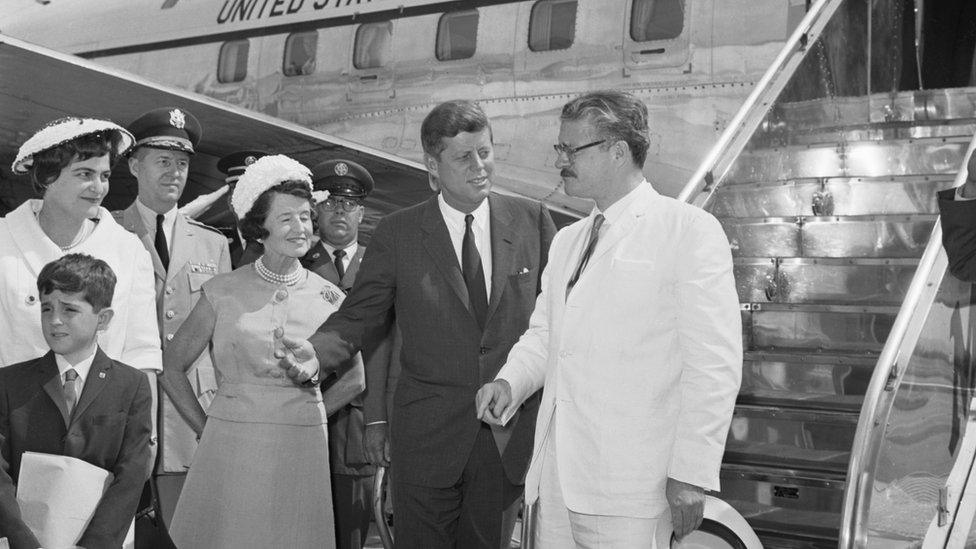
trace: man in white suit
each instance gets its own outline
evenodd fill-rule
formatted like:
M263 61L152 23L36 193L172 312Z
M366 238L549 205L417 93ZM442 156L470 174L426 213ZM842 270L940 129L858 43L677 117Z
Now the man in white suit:
M537 547L668 547L671 531L680 539L701 523L705 490L718 490L720 464L741 375L741 331L729 244L717 220L703 210L657 194L641 174L648 146L646 106L629 94L607 91L584 94L563 107L556 162L568 194L596 201L592 215L560 231L553 240L540 294L527 331L520 337L494 381L483 386L476 397L478 416L488 423L504 424L523 400L544 385L532 459L525 483L526 504L538 503L536 539Z

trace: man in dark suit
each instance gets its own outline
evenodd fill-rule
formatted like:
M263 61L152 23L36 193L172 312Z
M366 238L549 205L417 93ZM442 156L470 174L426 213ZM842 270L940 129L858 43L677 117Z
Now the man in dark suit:
M359 549L365 544L371 516L372 477L376 468L367 461L363 441L364 432L363 397L349 391L350 383L348 372L341 376L330 375L323 380L321 387L328 403L330 464L337 543L338 549ZM312 168L313 189L317 192L328 191L328 199L316 200L316 224L319 240L301 260L305 267L348 292L353 285L366 248L358 243L359 226L364 216L363 201L373 189L374 183L368 171L357 163L347 160L335 159L322 162ZM375 353L365 352L373 360L389 359L389 351L384 345L385 355L373 357ZM337 410L330 409L341 404Z
M484 112L470 101L451 101L437 106L425 119L421 131L426 165L437 197L384 218L374 232L354 286L342 306L311 339L321 363L338 364L361 346L377 326L389 325L394 317L402 335L401 368L390 418L394 512L398 548L508 547L532 443L538 395L527 400L514 423L501 428L490 427L475 418L474 397L481 383L492 380L513 344L528 326L554 230L550 215L539 203L490 193L494 162L491 130ZM369 394L385 386L386 373L367 366L366 433L368 447L382 444L387 435L387 420L381 398L369 399ZM310 353L306 344L287 342L300 360Z
M23 452L34 452L70 456L109 471L113 477L77 545L89 549L120 548L134 516L142 489L150 471L151 397L148 377L139 370L108 358L96 345L97 332L106 328L112 317L111 303L116 277L105 262L81 254L69 254L45 266L38 279L44 337L52 350L42 357L0 369L0 536L6 536L12 549L35 549L41 546L35 535L23 521L15 494Z
M950 272L959 279L970 282L976 282L976 149L968 158L966 182L957 187L938 192L938 203L942 228L943 245L947 253Z
M126 210L112 213L117 222L140 239L153 260L158 321L162 348L165 349L202 294L201 285L216 274L231 271L230 255L227 240L219 231L186 216L176 207L187 182L190 158L202 135L200 124L192 114L175 107L165 107L146 112L131 123L128 128L137 140L128 160L129 170L138 182L138 197ZM169 524L197 445L197 436L177 412L169 397L161 394L159 418L160 447L155 474L159 510L164 524ZM216 393L216 378L210 352L202 354L187 373L201 405L206 409Z

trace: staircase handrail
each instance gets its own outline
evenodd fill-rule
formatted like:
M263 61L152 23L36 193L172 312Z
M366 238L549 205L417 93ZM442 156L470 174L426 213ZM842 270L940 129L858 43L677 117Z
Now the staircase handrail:
M895 320L880 354L863 400L848 467L848 486L845 492L839 543L840 548L862 547L864 540L863 516L865 491L873 477L873 465L880 450L885 430L887 413L907 369L899 366L899 360L909 361L947 270L947 257L942 245L941 222L937 220ZM967 175L966 163L976 146L976 136L968 147L954 181L953 189L964 183Z
M707 193L703 200L694 201L700 206L713 193L716 184L753 135L781 92L810 50L808 46L814 44L826 25L838 8L846 0L816 0L795 29L773 62L753 89L743 104L677 197L679 201L690 202L700 193Z

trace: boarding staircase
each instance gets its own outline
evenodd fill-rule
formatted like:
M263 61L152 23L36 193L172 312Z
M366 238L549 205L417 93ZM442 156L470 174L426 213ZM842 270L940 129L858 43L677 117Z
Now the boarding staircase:
M917 547L929 529L951 527L976 450L976 441L960 442L976 409L970 408L974 375L960 382L959 362L970 364L975 331L967 327L971 287L945 275L945 256L940 247L936 191L958 185L976 127L976 88L872 92L872 82L880 81L870 59L891 54L872 40L872 19L885 20L877 2L822 0L815 2L784 49L679 197L707 209L720 220L730 241L743 325L743 376L721 470L722 497L745 517L766 547ZM841 80L860 70L866 75L855 86ZM869 37L859 48L854 38L860 33ZM949 476L962 478L949 488Z
M836 100L831 98L777 106L733 164L707 207L721 222L731 243L742 317L744 350L743 377L722 471L723 497L747 518L767 547L836 547L851 450L865 391L937 217L936 191L951 187L976 126L976 88L847 98L843 125L835 125ZM892 103L917 106L921 102L926 108L901 113L897 120L883 120ZM921 488L938 491L935 485Z

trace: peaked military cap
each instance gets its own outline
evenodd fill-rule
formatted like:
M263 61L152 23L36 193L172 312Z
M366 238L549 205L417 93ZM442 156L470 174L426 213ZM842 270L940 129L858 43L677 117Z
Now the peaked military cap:
M316 191L323 190L329 191L331 196L336 196L362 199L372 192L374 185L373 179L367 170L356 162L340 159L335 159L322 162L312 168L312 174L313 186Z
M263 157L270 154L264 151L250 150L243 150L231 153L219 159L217 165L217 169L226 175L225 180L228 184L235 183L244 172L247 167Z
M146 112L129 124L128 129L134 136L136 140L134 150L141 146L160 149L181 151L193 154L202 136L202 128L196 117L187 111L177 107L163 107Z

